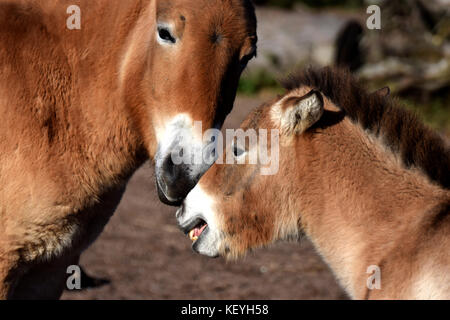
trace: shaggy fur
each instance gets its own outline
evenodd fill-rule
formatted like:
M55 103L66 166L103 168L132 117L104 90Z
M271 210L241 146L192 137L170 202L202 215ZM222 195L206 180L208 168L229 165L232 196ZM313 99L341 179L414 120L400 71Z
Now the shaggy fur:
M397 106L396 100L386 99L384 95L370 94L352 77L351 73L340 69L327 68L321 69L312 68L292 75L283 82L284 87L289 90L305 86L317 89L330 99L334 104L342 109L348 117L376 136L382 138L385 145L395 153L399 154L406 167L415 166L423 170L430 178L446 188L450 189L450 149L445 141L435 132L423 124L414 113Z
M67 265L77 264L80 253L98 236L118 205L128 180L136 169L149 158L153 158L158 147L157 129L166 119L182 113L202 122L204 130L221 123L232 107L240 72L256 47L256 21L253 8L247 0L14 0L0 0L0 298L58 298L63 290ZM165 47L157 43L157 22L172 23L179 47ZM66 27L67 7L77 4L81 10L81 30L70 30ZM211 41L212 34L217 34L227 41Z

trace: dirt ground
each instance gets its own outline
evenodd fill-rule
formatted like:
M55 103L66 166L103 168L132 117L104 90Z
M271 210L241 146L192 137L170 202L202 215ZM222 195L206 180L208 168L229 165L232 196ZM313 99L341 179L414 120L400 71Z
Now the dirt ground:
M154 185L154 174L149 164L145 164L132 178L120 206L100 237L82 256L81 264L90 275L108 279L112 282L102 287L80 291L65 292L62 299L346 299L346 295L338 285L330 271L307 240L297 243L279 243L267 249L260 249L250 254L243 260L236 262L228 262L221 258L211 259L195 254L191 249L191 241L177 229L175 217L175 208L166 206L159 202ZM239 97L233 110L224 127L236 128L249 111L260 104L261 100L251 98Z

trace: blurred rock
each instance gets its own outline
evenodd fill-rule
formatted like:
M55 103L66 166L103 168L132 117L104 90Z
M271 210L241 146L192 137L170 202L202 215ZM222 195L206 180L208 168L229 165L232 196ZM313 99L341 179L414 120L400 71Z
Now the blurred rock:
M381 10L381 30L370 30L366 28L366 20L368 16L364 9L349 11L330 9L315 10L302 6L296 6L291 10L284 10L271 7L257 7L259 40L258 47L258 58L251 62L246 73L258 75L262 71L280 78L300 67L311 65L325 66L335 64L349 68L364 81L376 87L389 85L395 93L418 96L426 100L433 96L450 91L450 0L378 0Z
M426 100L435 93L450 89L450 7L448 1L428 0L397 0L395 1L382 1L381 5L382 23L382 30L365 30L365 35L362 44L367 55L367 64L357 73L366 82L388 83L395 93L409 95L415 90L414 95L422 97Z
M337 13L326 11L314 11L302 6L297 6L289 11L275 8L257 7L259 43L258 44L258 58L251 62L249 66L248 72L252 72L259 69L264 69L277 75L283 75L298 66L311 64L324 65L332 64L334 59L334 42L340 29L350 20L355 17L355 13L349 13L341 12Z

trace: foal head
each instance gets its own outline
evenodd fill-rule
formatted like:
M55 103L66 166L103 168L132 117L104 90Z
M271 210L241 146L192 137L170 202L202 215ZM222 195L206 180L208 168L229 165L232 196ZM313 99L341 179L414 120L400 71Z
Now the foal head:
M325 68L320 70L311 69L293 76L284 84L289 92L276 100L255 110L242 124L243 129L257 128L261 137L260 128L266 128L273 135L280 134L276 144L266 136L267 143L246 145L231 144L224 151L236 160L235 164L216 164L205 174L177 212L177 219L182 228L194 242L193 247L197 252L211 256L221 254L233 257L244 253L247 249L262 246L280 239L295 238L304 231L310 234L324 223L323 217L331 212L323 212L327 205L342 207L347 211L356 204L355 197L360 200L361 210L367 212L368 200L359 197L362 193L361 185L368 186L364 191L366 195L389 190L385 172L397 172L393 176L430 181L445 189L450 188L450 152L446 143L437 133L427 127L413 114L395 104L395 100L389 99L389 88L384 88L370 94L347 72L336 69ZM267 162L260 156L267 153L260 147L267 147L268 152L279 155L279 170L273 175L262 175L260 170ZM259 157L256 165L252 165L247 159L257 149ZM353 199L348 203L333 203L346 200ZM367 183L366 179L374 179L373 183Z
M156 0L151 2L145 23L137 27L143 29L139 37L150 29L150 35L135 44L130 52L125 55L123 70L132 70L136 60L145 61L144 71L139 69L134 72L127 71L123 78L144 77L137 90L145 89L144 102L136 102L134 97L130 98L132 105L142 104L150 107L135 112L138 125L145 139L151 157L155 160L157 185L160 199L170 205L181 201L215 160L204 154L213 142L202 138L205 131L212 128L220 128L233 105L240 75L248 63L256 54L256 17L250 0ZM183 155L184 159L192 159L178 163L172 159L174 153ZM129 81L127 86L132 87L137 83ZM193 161L200 154L201 161ZM137 88L127 88L134 93ZM141 57L136 55L140 49ZM148 50L142 50L145 45Z
M244 130L258 129L259 139L266 139L267 143L252 144L248 143L239 145L236 140L225 148L225 153L236 160L234 164L215 164L203 177L187 197L183 205L177 212L177 219L184 232L189 234L195 251L210 256L224 255L237 256L248 249L264 245L281 238L286 238L298 235L298 217L292 212L294 208L288 196L296 186L295 181L300 181L302 174L298 167L301 162L302 139L310 134L309 130L321 118L324 111L324 98L320 92L308 87L303 87L290 92L273 103L262 106L250 114L240 127ZM279 171L274 175L262 175L261 170L265 165L260 157L256 164L249 164L248 157L256 153L257 155L279 153ZM267 136L261 137L260 128L268 129ZM271 139L275 134L280 139ZM260 149L267 146L267 150Z

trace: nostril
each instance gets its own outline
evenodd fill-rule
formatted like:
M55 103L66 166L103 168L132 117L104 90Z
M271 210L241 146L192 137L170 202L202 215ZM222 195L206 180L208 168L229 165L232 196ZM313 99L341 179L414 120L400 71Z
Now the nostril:
M173 162L171 156L167 157L163 164L163 174L164 178L166 181L166 183L171 184L177 179L177 167Z
M161 190L166 198L171 201L171 205L180 205L182 200L186 197L188 193L195 185L198 180L192 173L191 168L183 163L179 164L176 163L176 159L172 159L172 157L168 155L164 160L160 168L160 172L158 176L159 181Z

